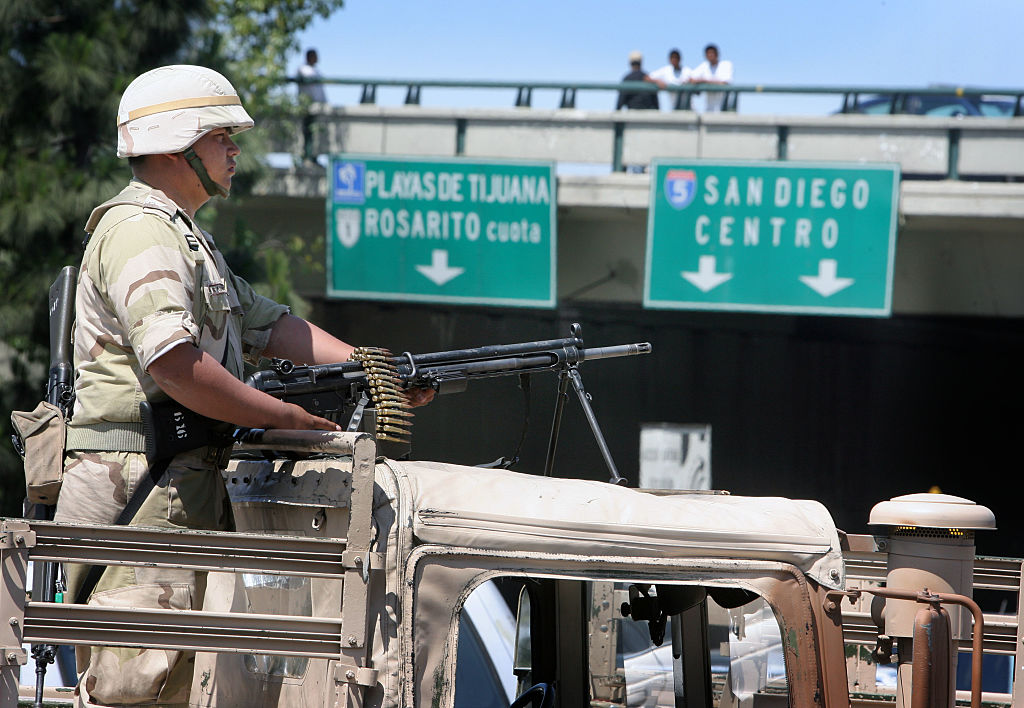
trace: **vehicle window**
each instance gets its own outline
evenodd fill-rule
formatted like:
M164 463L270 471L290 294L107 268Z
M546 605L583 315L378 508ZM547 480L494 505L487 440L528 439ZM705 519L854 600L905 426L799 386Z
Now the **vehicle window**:
M463 613L460 620L456 674L456 685L455 704L456 708L507 708L512 699L505 693L497 668L489 655L490 648L485 644L473 621L467 613Z
M692 620L688 623L679 616L667 617L664 642L659 646L651 639L648 621L618 620L620 642L616 660L624 680L624 705L629 706L651 706L672 708L679 703L678 699L693 699L686 692L687 668L705 671L707 675L695 675L694 681L704 684L710 692L710 704L715 708L736 708L750 704L755 695L771 694L785 696L788 692L780 628L765 600L757 598L732 609L725 609L709 596L701 606L688 611L704 614L706 642L685 637L686 632L699 631ZM701 657L687 657L686 652L702 652ZM679 645L673 651L673 632ZM680 622L680 629L674 632L673 622Z
M771 609L763 599L759 598L736 609L718 609L717 615L728 623L728 668L722 696L716 698L716 705L735 706L757 694L787 694L787 682L780 628Z
M872 115L889 114L891 110L891 99L883 99L859 104L855 112Z
M514 610L502 592L498 582L488 581L474 590L467 599L459 618L459 635L456 664L455 708L488 708L492 706L507 707L516 696L517 680L513 670L514 643L516 639Z
M930 107L923 111L923 115L942 117L952 117L963 116L972 114L964 104L956 103L948 103Z
M951 96L909 96L906 103L906 113L941 117L951 117L973 115L977 113L973 106L965 100Z
M576 606L580 622L558 616L558 632L564 635L566 627L581 627L578 644L588 655L579 658L591 705L674 707L685 703L720 708L742 708L767 695L789 700L783 647L779 625L767 602L754 594L737 588L705 588L693 585L545 580L546 584L571 583L586 598ZM538 650L550 649L551 635L532 637L534 666L512 666L516 639L515 592L482 586L469 597L461 615L456 671L456 707L507 705L517 694L537 681L553 682L556 687L582 681L560 674L552 676ZM533 593L525 611L534 614L534 630L556 621L546 603L573 593ZM520 641L530 643L530 616L520 617ZM532 656L521 647L517 658ZM517 580L519 589L531 582ZM548 617L537 626L537 617Z
M982 99L978 104L978 108L981 114L985 116L996 117L1013 117L1015 106L1014 102L998 100L990 100Z

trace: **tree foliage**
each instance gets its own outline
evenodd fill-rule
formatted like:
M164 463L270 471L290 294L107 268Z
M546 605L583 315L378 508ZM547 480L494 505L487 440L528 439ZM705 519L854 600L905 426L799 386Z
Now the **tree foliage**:
M31 408L43 396L48 352L46 292L61 266L80 262L83 226L92 208L118 192L130 176L126 162L116 159L115 117L120 95L131 80L144 71L169 63L198 63L219 70L231 79L250 113L258 118L294 110L294 103L282 86L288 54L297 49L296 34L318 17L325 17L342 5L339 0L131 0L0 0L0 199L0 412L0 513L16 513L23 493L20 464L9 444L8 410ZM235 198L259 172L248 168L235 183ZM250 158L259 147L245 143Z

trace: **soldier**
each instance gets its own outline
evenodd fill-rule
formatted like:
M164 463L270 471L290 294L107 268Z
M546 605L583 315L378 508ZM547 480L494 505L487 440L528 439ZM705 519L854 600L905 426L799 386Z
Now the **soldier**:
M94 209L85 229L90 234L78 280L74 338L76 403L68 430L64 481L55 516L58 521L229 530L233 524L221 470L226 464L230 446L212 445L175 456L162 472L147 466L139 403L173 400L202 415L244 427L339 430L335 424L243 384L243 359L254 363L264 354L312 364L345 361L354 349L256 292L229 268L210 235L195 225L195 212L214 195L228 196L240 150L233 137L254 125L233 88L221 74L200 66L177 65L154 69L136 78L123 93L118 112L118 157L128 157L134 178L118 196ZM193 655L185 652L98 647L79 652L78 705L158 704L162 706L186 706L192 679ZM90 604L188 610L201 608L206 576L197 572L109 566L88 595ZM88 566L68 568L68 597L75 598L82 590ZM130 521L118 517L141 501ZM415 404L425 402L430 395L417 394Z

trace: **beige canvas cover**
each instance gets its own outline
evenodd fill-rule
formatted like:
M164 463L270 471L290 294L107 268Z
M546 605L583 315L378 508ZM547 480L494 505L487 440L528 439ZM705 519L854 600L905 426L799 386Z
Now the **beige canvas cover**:
M567 554L666 558L711 557L768 560L794 564L823 586L842 588L844 574L838 534L828 510L818 502L771 497L750 497L685 493L665 497L597 481L572 480L432 462L404 462L387 460L386 465L394 472L412 517L413 534L418 542L477 549L514 550Z

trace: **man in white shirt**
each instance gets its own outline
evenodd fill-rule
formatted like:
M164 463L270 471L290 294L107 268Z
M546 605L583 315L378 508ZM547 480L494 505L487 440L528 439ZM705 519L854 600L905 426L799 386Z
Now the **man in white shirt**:
M306 51L306 63L298 69L298 91L300 97L307 96L311 102L311 106L324 106L327 101L319 70L315 67L318 61L318 54L315 49L311 48ZM317 167L314 151L314 125L315 119L313 113L307 113L303 118L302 126L303 144L303 161L309 166Z
M298 72L299 84L298 88L300 95L305 95L309 97L313 103L327 103L323 84L319 81L321 77L319 70L315 67L318 61L318 54L316 50L311 48L306 51L306 63L299 68Z
M653 71L649 75L648 80L652 81L662 88L681 85L688 82L691 70L681 64L681 52L677 49L672 49L668 56L668 64ZM671 103L677 108L681 107L683 94L678 92Z
M719 51L717 46L713 44L708 44L704 51L706 60L693 70L689 79L690 83L723 84L730 84L733 79L733 67L731 62L726 60L719 60ZM705 112L716 112L721 111L724 103L725 93L717 91L705 92Z

